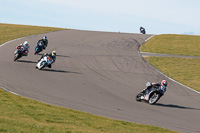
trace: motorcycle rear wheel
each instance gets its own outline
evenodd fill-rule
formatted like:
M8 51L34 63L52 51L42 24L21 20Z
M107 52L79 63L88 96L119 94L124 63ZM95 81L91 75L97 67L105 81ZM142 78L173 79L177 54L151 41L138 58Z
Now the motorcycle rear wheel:
M148 103L149 102L150 105L152 105L156 103L159 99L160 98L160 94L155 92L150 96Z

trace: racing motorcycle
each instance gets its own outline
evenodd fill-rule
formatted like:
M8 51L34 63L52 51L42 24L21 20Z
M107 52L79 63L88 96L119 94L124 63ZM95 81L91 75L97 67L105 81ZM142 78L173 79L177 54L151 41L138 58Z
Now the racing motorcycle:
M51 57L47 56L44 57L37 63L36 68L37 69L41 70L42 69L52 63L52 61L53 61Z
M40 42L36 44L35 49L35 54L34 52L35 55L42 51L44 46L43 42Z
M146 32L144 28L140 28L140 32L143 34L146 34Z
M16 51L14 53L14 61L15 61L22 57L24 52L24 47L16 47Z
M144 91L146 92L141 91L141 92L137 94L136 99L136 101L145 101L149 103L151 105L155 104L164 94L162 90L158 87L152 87L151 89Z

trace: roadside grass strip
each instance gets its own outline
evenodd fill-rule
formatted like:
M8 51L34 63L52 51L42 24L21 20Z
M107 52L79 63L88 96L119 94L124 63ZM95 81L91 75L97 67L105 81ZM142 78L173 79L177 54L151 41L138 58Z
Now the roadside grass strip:
M44 33L56 31L62 30L66 30L67 29L61 28L44 27L33 26L23 25L8 24L4 24L0 23L0 45L8 41L19 38L32 35Z
M200 59L198 58L187 58L169 57L145 57L143 58L147 61L160 71L171 78L183 84L200 92L200 85L199 87L200 79L200 67L199 69L200 63Z
M144 52L153 53L158 53L174 55L181 55L196 56L200 56L200 36L181 35L173 35L175 34L170 35L166 34L167 35L157 35L150 39L143 45L140 47L140 51Z
M0 89L0 128L0 132L32 132L30 133L47 132L57 133L66 132L72 132L76 133L80 132L85 133L130 133L128 132L135 133L161 133L159 132L166 133L172 133L172 131L158 127L133 123L129 122L122 121L109 119L104 117L97 116L82 112L69 109L62 107L52 106L35 100L31 100L17 95L14 95L4 90Z

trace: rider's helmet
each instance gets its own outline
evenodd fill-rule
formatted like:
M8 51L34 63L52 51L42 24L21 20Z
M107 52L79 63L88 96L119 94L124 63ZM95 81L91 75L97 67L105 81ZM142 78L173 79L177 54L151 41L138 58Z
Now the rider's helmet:
M147 82L146 85L147 88L151 86L151 83L149 82Z
M22 44L27 47L28 45L29 47L28 42L28 41L26 41Z
M162 80L161 82L161 86L162 85L168 86L166 85L168 84L166 80Z
M45 36L42 38L44 42L45 41L47 40L47 36Z
M56 56L56 51L52 51L52 56Z

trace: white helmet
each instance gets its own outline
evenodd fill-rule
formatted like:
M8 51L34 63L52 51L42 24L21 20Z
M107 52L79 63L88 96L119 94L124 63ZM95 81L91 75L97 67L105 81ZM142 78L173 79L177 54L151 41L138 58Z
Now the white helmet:
M28 42L28 41L26 41L22 44L27 47L28 45L29 47Z
M47 40L47 36L45 36L42 38L45 42Z
M52 56L56 56L56 51L52 51Z
M146 87L150 87L151 85L150 81L149 83L148 81L146 84Z

